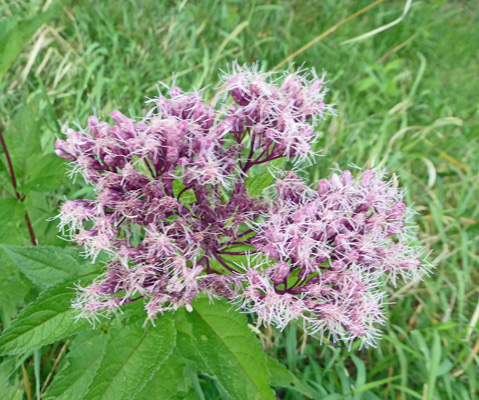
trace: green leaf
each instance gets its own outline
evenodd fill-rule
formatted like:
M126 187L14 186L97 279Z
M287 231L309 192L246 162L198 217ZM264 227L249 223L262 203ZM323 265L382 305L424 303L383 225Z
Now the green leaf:
M42 149L41 140L43 133L42 127L44 122L44 109L32 102L27 106L23 106L15 115L9 125L4 137L10 155L17 184L17 190L21 195L22 201L15 199L3 199L8 210L0 211L0 219L9 222L0 228L0 243L20 245L29 243L30 238L25 221L25 215L27 210L36 238L46 244L55 244L59 242L57 229L54 225L46 220L54 214L54 206L51 191L57 187L64 175L64 167L62 161L52 154L45 154ZM14 189L8 184L3 184L12 197ZM0 160L7 164L4 156L0 153Z
M15 370L15 360L12 359L8 359L3 361L0 365L0 399L5 400L22 400L24 393L20 380L16 376L13 383L9 378Z
M10 324L11 319L16 315L19 308L24 304L24 300L26 296L30 291L32 285L9 260L2 250L0 250L0 318L5 328Z
M58 283L80 273L91 272L92 268L97 269L99 268L79 256L78 251L72 247L38 246L28 246L24 247L18 246L2 246L5 251L25 275L35 283L42 286L47 286Z
M435 394L436 390L436 381L438 373L438 369L441 362L442 353L441 338L438 332L435 329L433 332L433 344L430 352L431 356L429 361L428 382L428 388L426 397L428 400L436 398Z
M41 192L51 192L59 188L59 183L65 175L65 164L62 159L54 154L47 154L42 159L37 168L32 171L25 184L18 185L18 191L24 193L32 191Z
M28 211L29 216L32 224L34 233L41 244L65 247L65 240L63 240L58 237L59 233L56 223L48 220L54 215L58 213L56 209L58 205L56 201L52 198L52 194L35 192L29 192L26 197L23 203ZM25 220L23 219L23 225L25 225Z
M196 196L193 190L194 189L189 189L185 191L184 191L180 198L181 202L186 205L188 205L197 201ZM174 197L176 197L182 192L185 187L183 183L180 179L177 179L173 181L173 191Z
M99 369L91 384L88 392L85 396L84 400L101 399L110 399L114 400L133 399L143 388L173 351L175 345L176 333L174 328L172 315L165 315L158 320L156 327L143 327L143 319L138 319L123 326L118 321L115 327L111 331Z
M22 202L16 199L0 199L0 242L6 244L20 244L27 243L28 232L27 231L24 218L25 212L25 208Z
M49 10L32 18L19 21L15 19L6 19L0 21L0 83L8 69L17 56L18 56L25 45L42 25L52 19L60 9L56 7L51 7Z
M253 399L275 399L274 394L269 385L269 377L266 365L265 355L258 340L248 326L246 317L238 312L230 311L231 305L223 301L215 301L214 305L209 304L208 299L199 299L193 303L194 310L190 313L186 313L186 318L192 327L192 334L191 339L209 373L215 377L231 398L244 400Z
M176 349L161 366L159 370L154 374L152 379L147 383L143 389L135 398L135 400L151 399L158 400L183 400L187 397L189 392L188 381L186 378L185 363Z
M306 386L289 370L282 364L275 359L267 355L266 356L266 364L270 378L270 382L271 386L276 387L280 387L295 390L309 398L312 398L312 395Z
M365 385L367 372L366 371L366 367L364 363L361 359L354 355L351 356L351 357L356 367L357 372L356 375L356 380L354 385L356 389L361 388ZM362 400L363 396L362 391L356 391L355 389L355 395L352 400Z
M379 380L375 381L366 383L359 387L355 389L353 393L355 394L364 392L386 384L400 378L400 376L395 376L393 377L386 378Z
M268 169L261 168L262 172L253 176L248 179L245 184L249 194L252 196L257 196L261 194L270 185L273 180L273 176ZM278 167L282 165L285 159L281 158L268 163L269 166Z
M74 311L71 307L71 302L76 296L75 285L80 281L82 285L89 284L99 274L92 273L73 279L46 289L39 296L36 301L31 303L20 312L18 316L4 332L0 338L0 355L9 354L17 354L32 350L70 336L90 327L90 323L83 319L76 321Z
M9 125L5 136L5 140L11 159L17 183L19 187L27 181L29 175L37 171L42 162L42 150L40 140L40 125L38 122L35 109L25 106L17 112Z
M188 321L186 316L187 312L185 309L179 309L175 314L175 326L177 334L176 343L177 349L182 358L192 361L201 369L205 370L207 368L193 342L193 327Z
M108 335L104 334L101 330L91 330L80 334L72 341L71 347L67 357L67 364L56 376L46 392L44 398L46 400L50 399L61 400L82 400L88 389L88 388L96 373L100 364Z

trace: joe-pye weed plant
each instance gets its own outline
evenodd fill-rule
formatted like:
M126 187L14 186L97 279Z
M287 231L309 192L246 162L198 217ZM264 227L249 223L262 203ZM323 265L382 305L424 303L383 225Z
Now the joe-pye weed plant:
M32 380L31 381L36 387L37 383L33 379L33 369L37 368L38 355L43 353L43 360L40 362L43 370L44 367L46 372L40 376L42 392L46 386L53 380L54 384L50 385L47 394L49 397L59 397L59 393L55 387L57 385L63 381L64 389L67 385L65 385L65 378L69 376L70 372L75 371L76 374L80 374L79 371L82 371L78 362L91 363L91 367L88 370L95 371L88 377L86 373L83 382L80 386L86 389L93 387L95 383L90 383L97 371L100 373L98 366L95 362L105 364L112 360L112 354L118 352L119 347L125 345L125 341L122 342L119 339L116 342L113 338L118 338L119 330L122 329L124 335L127 333L125 326L129 326L129 338L134 338L141 334L141 329L137 331L134 324L128 324L128 318L132 319L132 313L138 313L138 324L143 325L148 318L147 324L142 329L149 329L154 322L156 329L161 329L164 323L167 323L171 313L170 311L165 311L164 315L161 315L161 311L157 316L149 319L146 310L142 310L148 297L146 296L130 304L123 303L116 314L118 314L118 317L114 317L112 314L110 320L107 320L99 314L106 314L107 310L101 311L91 317L98 316L100 321L94 321L96 329L92 331L89 324L84 324L83 318L79 318L79 315L82 315L83 308L70 310L71 303L78 299L74 289L78 285L85 290L91 284L90 279L94 279L105 272L105 261L114 259L112 255L105 255L105 252L100 252L94 264L91 264L91 257L86 262L83 258L78 257L72 247L66 247L64 251L60 251L59 248L48 248L48 251L42 245L35 251L33 249L21 249L8 246L7 255L3 258L6 261L14 260L17 265L21 265L22 271L28 271L28 278L34 280L37 286L44 288L46 292L38 299L43 305L44 309L50 306L50 319L53 319L52 315L56 316L54 312L57 312L59 316L64 316L63 320L59 317L55 321L60 322L57 326L52 325L55 329L58 326L62 328L54 335L58 339L53 339L45 334L42 340L46 342L41 342L38 335L38 329L35 334L32 334L28 343L26 342L19 347L19 350L12 350L13 346L8 351L15 351L20 354L14 358L17 365L31 353L31 349L37 349L45 343L50 343L59 339L69 337L74 342L70 343L69 339L66 342L63 340L59 344L50 345L43 347L41 353L35 350L33 357L29 358L25 365ZM429 340L436 331L434 329L442 329L441 326L444 325L444 329L447 324L447 318L444 316L444 322L441 315L434 311L430 303L434 301L434 291L431 291L435 287L443 287L440 282L433 282L437 280L437 275L434 280L429 280L417 288L416 286L407 285L406 287L412 288L412 291L410 289L405 292L402 283L403 281L399 278L396 284L402 290L385 301L386 303L392 301L398 303L398 305L390 308L392 310L392 321L387 321L387 326L380 329L386 331L386 338L379 343L380 349L378 351L374 349L364 350L355 354L367 365L367 381L378 380L379 378L386 378L388 376L387 368L384 368L384 364L390 367L389 375L392 381L388 383L386 381L382 384L380 392L376 386L375 393L382 393L379 397L382 397L383 393L386 399L389 391L389 396L392 396L397 391L399 382L394 380L400 372L403 377L404 368L409 372L409 378L403 382L403 378L401 378L401 384L406 385L404 382L408 382L408 387L419 390L422 387L422 382L426 382L419 371L426 363L431 362L431 368L423 371L424 373L435 376L433 365L434 363L433 359L437 357L441 360L441 355L437 356L436 347L430 349L433 359L430 360L426 351L424 354L426 358L423 361L418 354L412 354L411 349L421 354L424 344L419 342L421 334L429 347ZM307 159L304 163L300 164L296 162L300 161L290 156L287 161L283 162L286 158L275 160L262 166L267 166L271 172L268 171L268 175L263 176L270 179L263 194L261 191L252 189L254 177L261 174L265 170L259 166L254 166L249 169L246 177L243 177L245 184L247 185L248 195L258 198L263 197L270 202L275 199L276 195L274 186L276 178L285 179L284 173L280 169L289 170L292 169L303 179L312 181L312 184L308 184L314 190L318 187L317 184L320 178L327 178L332 182L331 173L324 173L328 166L338 165L344 168L349 168L353 173L353 176L361 176L362 172L353 167L347 166L349 162L354 162L357 159L359 165L368 165L364 163L364 152L361 157L361 142L360 139L365 143L367 134L361 133L362 139L358 137L356 143L349 143L348 139L354 136L354 134L335 134L334 123L339 121L339 132L351 132L351 130L358 131L355 124L351 127L350 124L345 122L345 116L340 114L337 120L335 117L332 126L330 128L327 127L331 119L330 118L322 125L322 129L327 131L320 142L314 145L315 150L320 149L324 145L325 149L320 152L327 156L323 158L315 158L314 162L311 158L309 163ZM336 371L338 368L350 373L351 375L349 381L354 383L354 388L351 383L350 391L361 386L361 364L357 364L357 369L352 364L353 359L355 364L357 359L354 355L349 358L346 355L347 352L339 349L334 350L334 347L325 345L335 339L331 331L331 336L328 336L329 331L327 328L325 330L326 335L323 337L322 345L320 331L317 332L316 337L308 339L307 351L308 357L313 354L313 349L317 349L318 357L325 355L325 359L317 359L316 362L310 361L312 364L304 369L304 355L299 355L301 361L299 364L295 364L293 359L293 364L290 363L291 350L291 333L294 326L291 324L286 328L286 336L288 337L288 353L287 353L287 363L295 373L304 373L304 376L300 378L312 384L317 383L319 387L327 388L326 390L331 393L333 392L340 392L339 383L336 379ZM219 391L222 386L218 382L219 379L223 380L223 385L227 385L225 379L226 374L222 376L220 372L212 373L211 370L208 372L206 366L192 367L192 364L188 360L194 359L197 366L200 363L201 357L198 357L198 353L194 354L192 348L189 348L191 351L189 354L185 345L190 339L186 340L190 334L189 326L197 326L193 340L198 338L202 335L211 339L208 334L204 334L207 331L198 329L198 320L193 323L192 320L199 316L199 311L202 302L204 301L201 292L191 304L194 310L186 313L185 310L181 307L174 313L176 334L176 349L180 347L180 342L183 350L180 356L172 353L167 360L176 360L174 365L183 371L188 376L188 382L193 381L191 378L194 374L191 371L201 371L200 378L203 386L206 381L208 385L217 385ZM221 257L230 268L237 270L236 272L244 273L242 269L251 265L254 266L262 262L267 258L264 256L255 258L253 252L256 251L256 247L251 247L229 249L230 252L246 253L249 252L248 254L222 254ZM399 142L395 139L393 149L394 151L389 155L394 158L394 161L385 163L382 159L380 164L389 166L394 172L399 170L401 179L399 187L404 184L410 187L418 188L411 184L411 177L408 172L408 165L406 164L399 169L397 164L401 162L402 158L397 159L396 148L403 149L404 146L399 147ZM421 201L421 191L409 191L407 204L412 204L411 197L417 202L419 196L419 206L415 206L416 209L421 210L422 217L417 220L420 221L423 229L429 233L429 223L433 222L429 218L430 216L424 207L424 202ZM18 178L19 193L25 193L26 189L25 180L21 178L23 172L16 164L17 154L12 154L18 150L7 141L11 140L13 132L4 132ZM92 188L96 187L96 184L86 186L80 191L76 193L68 192L68 198L84 200L89 199L96 201L97 195L93 193ZM153 377L146 386L150 387L150 390L155 390L153 387L157 387L156 390L158 390L158 383L159 380L163 383L169 379L164 379L167 377L168 363L165 361L159 371L155 373ZM36 275L32 269L35 265L34 263L28 264L26 261L32 261L32 255L35 255L35 261L48 261L49 265L61 265L64 270L57 269L54 274L46 267ZM458 351L457 344L453 345L449 339L451 334L443 330L438 331L443 339L440 341L444 347L448 342L452 347L448 350L450 353L446 353L446 347L442 348L442 357L447 361L450 358L446 355L455 353L456 355ZM53 243L51 240L46 240L41 228L38 228L39 224L36 220L33 210L28 202L28 213L34 226L34 229L40 243ZM344 143L344 149L351 149L347 155L348 162L344 162L340 159L339 164L333 164L337 150L335 150L341 142L341 145ZM210 259L210 273L208 275L227 275L227 269L222 269L221 263L215 259ZM342 92L339 96L340 104L336 107L341 114L341 110L355 110L358 106L351 102L350 99L346 105L347 97ZM310 371L308 376L307 370L310 370L320 365L320 371L324 371L324 376L327 377L327 382L311 381L312 376ZM396 336L392 332L396 332L402 345L394 344L395 352L399 358L388 361L388 349L392 346L391 343ZM337 355L339 351L345 356L340 356L338 367L333 366L334 372L331 370L328 373L327 370L330 368L328 354ZM239 315L239 307L241 302L232 302L228 304L226 309L231 309L227 314L230 318L233 315ZM67 292L53 292L51 286L58 285L60 287L62 281L68 280L69 295ZM270 381L275 387L279 386L277 377L281 375L277 370L276 373L271 373L272 364L266 364L269 371ZM128 111L131 104L122 100L115 107L121 110L127 115L136 115ZM336 336L338 340L335 345L347 349L352 342L345 337ZM60 359L61 361L58 365L63 365L61 374L57 374L58 367L44 364L50 362L47 360L47 351L52 361ZM446 380L446 376L444 374L445 363L439 365L437 374L440 384ZM141 163L134 159L132 163L134 168L148 176L149 172L146 166L140 167L139 164ZM401 329L402 324L400 320L398 328L395 327L398 324L398 315L400 315L402 309L403 315L409 320L404 323L404 332L398 333L399 331L395 329ZM378 116L385 112L384 107L376 107L374 112L378 113L372 116L371 121L378 120ZM370 102L372 97L374 97L372 92L375 90L371 88L366 91L361 92L364 94L364 100ZM153 395L144 392L135 392L135 390L130 390L130 393L136 393L135 398L146 398ZM68 225L65 226L64 238L69 239L69 234L74 233L73 237L80 232L78 229L74 231L68 231ZM410 109L408 113L409 124L419 123L414 119L414 109ZM401 348L407 356L408 363L405 364L402 361L399 368L399 364L397 362L401 357ZM376 42L374 51L380 55L385 52L384 46L381 48L381 45ZM333 76L336 80L338 75L337 71L330 61L328 68L333 73L328 76ZM121 382L121 379L115 380L106 392L116 390L115 388ZM335 90L335 97L338 98L337 91L344 84L339 81L332 85ZM191 193L191 191L186 191L180 197L182 203L191 204L191 199L185 200L184 196ZM438 167L436 182L442 181L444 172ZM136 247L140 241L144 239L140 234L138 238L130 238L130 240ZM44 161L38 162L30 157L28 161L33 165L35 162L37 166L42 166L43 169ZM178 395L180 399L187 396L185 387L178 389L181 394ZM175 197L179 194L179 191L185 189L177 184L175 185L174 192ZM259 321L260 318L254 315L249 319L252 324L251 327ZM437 294L442 301L443 297L448 295L444 292L450 289L446 288L440 292L438 291ZM419 90L423 87L423 82L426 82L426 88L428 87L427 82L429 82L427 73L426 78L421 81L420 78L417 79L422 83L419 85ZM427 60L426 72L429 71L431 59L427 53L425 54ZM419 174L412 179L420 183L421 175L417 168L413 170ZM72 278L69 273L72 271L81 271L81 277L73 276ZM80 115L80 126L86 126L86 118L83 117L83 114ZM307 331L312 332L312 326L308 320L307 323L301 331L305 328ZM218 309L224 304L221 301L215 300L213 305ZM424 300L424 304L419 299L419 309L414 304L416 304L414 298L418 296ZM78 322L72 327L68 325L72 318L78 318ZM87 223L80 228L87 230L91 228L93 222ZM451 241L454 237L454 232L448 228L445 233L450 238L451 233L452 235ZM236 368L233 370L240 376L246 369ZM98 118L100 121L108 121L99 110ZM361 128L361 131L370 132L374 137L374 129ZM83 178L77 178L76 188L82 185ZM348 388L343 387L342 391L347 399L347 395L352 397L353 395L348 395ZM309 175L309 177L300 170L304 167L304 169L311 172L315 171ZM357 349L362 341L358 340L351 348ZM441 318L442 324L438 325L434 322L434 318ZM387 358L378 365L377 362L383 354ZM362 121L356 112L355 118L349 118L349 120ZM89 358L91 353L98 353L98 359ZM182 87L187 89L191 87L189 84L185 84L185 81L182 80ZM54 161L51 159L52 165L61 165L61 160ZM463 300L458 296L456 305L460 307ZM454 156L454 152L451 153L442 146L436 148L444 150L449 154ZM34 194L28 194L26 201L33 200ZM39 256L43 250L47 254L43 260ZM195 343L196 349L205 343L198 341ZM441 389L436 389L436 395L444 395ZM55 223L50 222L51 232L55 230ZM329 145L339 135L341 137L336 139L336 144L332 147ZM301 317L296 320L300 323L296 325L302 326L303 318ZM405 148L403 156L405 157L411 156ZM279 284L275 287L276 292L284 287ZM29 322L38 321L39 314L35 314L36 319L33 318ZM429 379L427 383L430 390L425 391L429 395L429 391L434 387L430 385ZM204 272L201 273L207 275L207 265L203 265ZM54 305L63 305L55 311L52 308ZM87 101L80 102L87 106L83 108L91 107ZM132 118L135 124L141 120L141 118ZM409 295L404 299L404 293L411 291L412 295ZM461 259L466 263L467 258L463 258L465 254L461 253ZM78 396L85 396L85 392L78 391ZM31 177L28 177L27 185L32 185L33 181L30 182ZM428 298L423 297L424 293L431 293L431 299L428 294ZM393 185L396 188L398 185L394 176ZM274 337L283 338L285 335L281 334L275 335ZM283 362L286 362L286 354L282 353ZM113 325L125 319L120 328L120 325ZM261 270L266 269L269 265L263 264ZM261 218L266 218L262 215L255 222L261 222ZM254 262L253 264L248 264L248 257ZM366 112L367 107L365 106L359 110ZM451 299L451 307L456 304L454 303L454 298ZM233 393L234 388L229 387L229 393ZM364 151L369 151L368 149L372 146L365 146ZM445 274L440 270L439 279ZM339 177L341 177L341 171L335 171ZM439 200L446 206L447 200ZM52 368L53 374L48 374L49 368ZM466 217L475 218L472 215L464 214ZM333 382L336 382L336 389L332 388ZM464 382L465 375L458 379ZM112 109L105 103L107 111ZM245 284L243 290L252 285ZM281 349L284 342L280 341L279 346ZM234 103L231 98L227 101L231 104ZM356 156L350 156L358 151L359 154ZM266 331L270 335L271 329L267 328ZM460 355L458 354L458 361L459 364L461 361ZM381 73L382 69L378 66L378 73ZM452 189L448 193L458 193ZM473 294L467 298L474 300ZM289 396L299 396L289 392ZM275 283L273 279L270 279L271 285ZM378 371L382 364L384 370ZM164 397L172 397L171 394L164 395ZM320 167L321 173L316 173L319 169L316 166ZM386 102L391 101L390 98L385 98ZM427 139L431 140L431 135L428 134ZM438 220L434 218L434 224L438 223ZM169 303L163 305L166 307L172 305ZM28 331L19 334L28 335ZM227 397L223 391L221 397ZM386 130L381 130L382 134L389 134L385 133ZM131 299L138 297L140 294L131 297ZM247 333L242 333L251 340ZM241 156L247 158L246 152ZM222 356L225 357L226 351L223 351ZM282 84L281 79L278 81L278 85ZM72 115L77 115L77 112L71 112ZM97 351L90 351L91 348L97 349ZM6 206L7 198L2 206ZM216 378L209 378L207 376L216 376ZM17 367L18 372L21 372L21 368ZM468 232L462 232L461 237ZM248 306L256 305L250 302ZM5 323L3 329L9 326ZM280 354L281 350L273 352ZM35 370L35 380L38 371ZM455 394L461 391L453 390ZM215 362L209 361L210 366ZM381 74L378 78L380 81L382 78ZM12 235L17 232L11 230ZM125 357L126 353L118 357ZM452 179L452 176L443 179ZM201 260L202 254L197 257ZM258 330L260 337L263 334ZM467 351L465 355L466 358L469 354ZM2 322L4 321L4 315L2 315ZM106 341L108 342L108 349L104 347L107 346ZM467 303L469 308L472 303ZM155 363L150 361L150 366ZM38 106L29 107L35 109ZM49 141L51 147L53 141ZM46 146L45 140L42 146ZM454 315L458 310L454 309ZM389 320L389 312L386 314ZM430 326L434 326L430 332ZM454 353L454 345L457 351ZM136 354L131 350L130 354ZM315 376L321 376L321 373L317 374ZM472 348L473 343L470 343L470 347ZM465 343L462 347L467 348ZM81 86L75 82L74 85ZM48 304L46 298L49 302L54 304ZM270 362L268 357L266 363ZM331 95L325 98L330 99ZM453 246L453 242L450 242L450 245ZM456 248L452 247L451 252ZM123 296L122 292L117 293ZM457 382L454 385L461 385ZM405 136L409 137L409 132ZM424 153L429 158L427 152ZM395 241L394 235L391 237ZM303 314L308 317L308 313ZM70 384L72 382L70 374ZM165 94L168 97L167 90ZM78 131L82 129L75 128ZM252 230L253 227L247 227ZM424 243L430 243L430 240ZM270 260L271 265L274 262ZM474 338L474 332L471 339ZM432 238L431 241L437 240ZM137 265L134 261L132 264ZM296 272L292 273L293 277ZM232 285L235 290L236 286ZM258 374L262 375L259 370ZM308 65L312 64L308 61ZM441 230L441 238L443 234ZM387 289L391 291L395 289ZM410 328L406 329L406 325ZM148 380L147 377L143 381ZM425 119L428 113L426 112ZM393 119L395 114L392 114ZM61 139L66 139L62 136ZM85 248L90 251L90 248ZM39 288L36 293L39 293ZM453 321L458 321L453 318ZM273 351L270 350L270 355ZM423 92L416 92L420 94ZM191 194L189 197L193 198ZM108 300L105 298L101 300ZM16 322L12 321L14 325ZM182 385L175 385L179 387ZM233 311L238 310L236 313ZM416 323L413 322L417 319ZM406 47L406 50L410 45ZM269 61L273 62L273 59ZM181 70L181 68L175 70ZM416 72L412 70L410 72ZM164 75L162 72L160 75ZM418 101L414 98L414 101ZM461 160L459 157L457 160ZM24 210L20 210L20 213ZM287 263L291 261L287 260ZM459 283L459 289L461 288ZM35 299L29 299L35 301ZM429 317L432 319L429 321ZM260 328L264 332L263 328ZM457 329L453 329L455 332ZM77 335L75 332L79 332ZM105 336L105 332L108 334ZM250 340L250 343L254 342ZM159 379L161 376L163 379ZM281 397L281 391L279 395ZM30 149L34 148L31 146ZM97 382L100 380L96 379ZM381 383L378 381L377 384ZM380 143L378 146L380 148ZM293 295L299 297L298 295ZM99 335L97 339L96 336ZM343 343L346 342L344 346Z
M396 285L404 280L416 279L429 268L421 258L422 249L416 245L410 210L406 206L396 180L387 178L383 170L338 170L310 187L302 177L301 164L321 162L311 148L318 137L317 124L335 109L325 101L325 75L318 76L314 69L282 74L260 73L257 68L234 65L223 78L224 82L214 105L204 102L200 91L188 93L173 85L166 94L146 101L149 107L142 118L129 118L118 111L111 112L112 124L90 116L87 128L67 129L66 139L55 142L57 155L69 161L71 178L82 177L94 187L94 198L65 201L58 216L63 234L83 247L83 252L98 268L87 267L84 276L51 288L42 298L48 304L59 290L68 300L63 305L70 319L67 326L49 333L40 343L48 343L80 331L80 338L106 343L102 356L98 355L84 390L84 398L139 398L159 388L151 380L154 374L171 373L170 382L159 383L180 396L188 387L182 373L195 368L214 378L222 395L233 398L275 398L269 386L292 385L307 395L307 390L283 367L263 353L243 314L248 313L257 326L273 325L280 329L297 320L314 341L350 346L357 339L365 346L374 345L384 321L385 284ZM33 316L32 307L27 307L3 337L4 349L13 345L24 322ZM47 394L53 395L70 390L71 374L75 372L73 358L71 367L56 377ZM274 374L284 374L280 383Z
M336 342L350 347L356 339L366 346L374 345L384 321L385 284L416 278L428 270L427 262L420 262L422 249L416 245L410 210L404 205L402 191L379 170L339 170L310 187L302 177L301 165L320 161L311 146L319 137L317 124L335 109L326 102L325 74L318 76L314 69L282 74L260 73L257 68L234 64L223 78L223 84L212 106L202 100L202 91L188 93L173 85L166 94L147 101L148 108L142 118L129 118L118 111L111 112L112 124L90 116L86 129L67 129L66 138L55 141L56 154L70 162L70 176L94 186L94 198L65 201L58 217L62 235L83 247L83 255L92 261L85 264L72 248L64 254L53 254L46 248L30 251L7 248L7 252L34 282L50 286L4 331L0 343L2 353L16 353L79 333L70 352L70 364L57 375L46 393L46 398L141 398L166 387L177 397L189 392L184 370L198 370L214 379L224 397L243 399L275 398L270 386L293 386L308 396L308 390L286 369L263 352L244 315L249 314L257 326L272 325L282 330L295 320L318 344ZM75 355L86 345L93 346L88 362L75 360ZM172 376L158 388L152 375L164 376L165 371ZM79 276L65 280L69 269L75 269ZM56 258L67 265L52 267ZM33 263L41 257L43 268Z

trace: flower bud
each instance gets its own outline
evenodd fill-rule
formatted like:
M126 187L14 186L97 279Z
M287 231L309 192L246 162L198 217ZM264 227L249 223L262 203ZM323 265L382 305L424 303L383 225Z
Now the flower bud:
M70 161L76 161L76 157L62 149L57 148L55 151L55 154L60 157L66 159Z
M341 174L341 181L344 186L345 186L349 183L350 183L352 179L352 175L350 171L348 170L343 170Z
M273 277L272 279L275 284L279 284L281 283L290 276L290 267L288 263L284 262L279 262L274 265L274 272Z
M178 160L179 154L178 149L175 147L168 147L166 153L166 159L169 163L174 164Z
M318 183L318 193L320 196L324 195L329 192L330 188L330 185L327 179L321 179Z
M362 188L369 188L372 184L375 175L374 171L370 170L366 170L363 174L361 185Z

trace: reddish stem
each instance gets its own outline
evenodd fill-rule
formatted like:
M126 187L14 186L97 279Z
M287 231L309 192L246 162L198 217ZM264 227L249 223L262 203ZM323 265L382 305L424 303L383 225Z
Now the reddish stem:
M252 165L256 165L261 164L263 163L272 161L277 159L285 157L283 156L285 155L281 155L273 157L270 158L268 157L264 159L259 161L257 160L253 162L252 161Z
M239 238L243 236L247 235L254 232L254 230L253 229L249 229L239 235L237 237Z
M15 176L11 159L5 142L3 136L3 134L0 130L0 139L3 150L6 156L7 162L9 169L10 176L13 188L18 199L20 199L20 196L16 189L17 189L17 185Z
M247 252L232 252L219 250L218 249L217 254L234 255L245 255L249 253Z
M185 186L180 192L177 196L177 200L179 200L183 193L192 188L194 186Z
M229 246L240 245L251 245L250 240L252 238L249 238L245 240L247 241L238 241L228 242L222 243L222 248Z
M211 273L211 269L209 260L210 259L206 258L206 262L207 274L209 275Z
M17 199L23 202L24 198L18 193L17 188L17 184L14 171L13 166L10 155L7 148L6 143L3 137L3 134L0 130L0 141L7 160L8 167L11 180ZM29 233L30 238L33 245L37 245L38 244L36 240L31 222L27 210L25 213L25 219Z
M213 252L214 257L215 257L220 264L229 271L234 273L236 272L238 272L229 266L227 264L216 252Z

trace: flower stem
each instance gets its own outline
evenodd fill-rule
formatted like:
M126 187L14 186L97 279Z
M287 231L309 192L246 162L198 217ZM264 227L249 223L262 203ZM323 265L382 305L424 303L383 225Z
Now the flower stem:
M216 252L213 252L214 257L215 257L220 264L229 271L234 273L236 272L238 272L229 266L227 264Z

